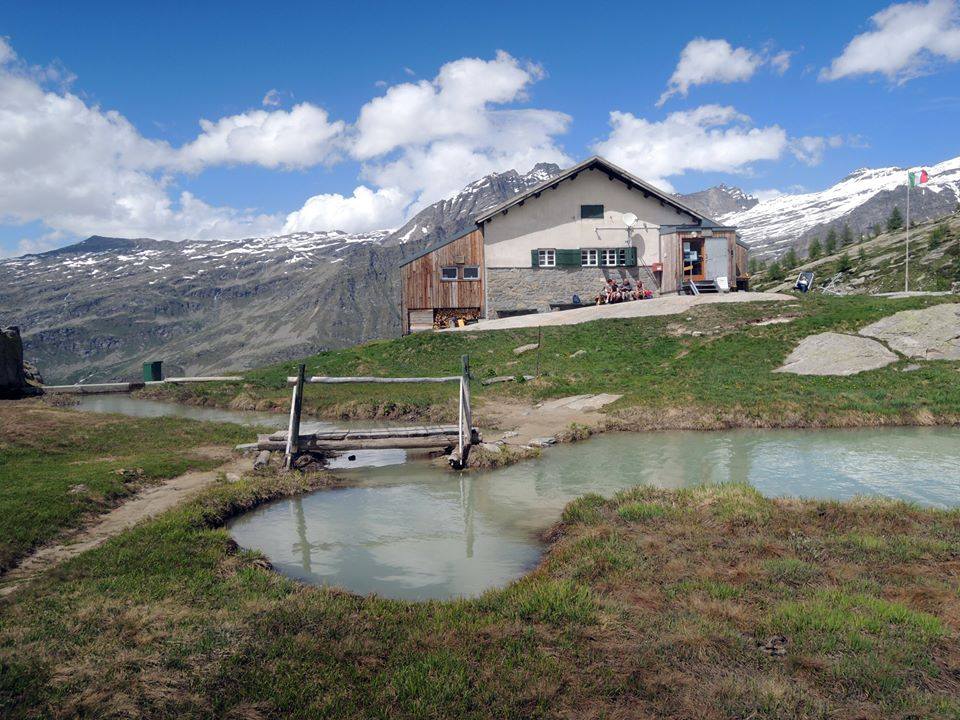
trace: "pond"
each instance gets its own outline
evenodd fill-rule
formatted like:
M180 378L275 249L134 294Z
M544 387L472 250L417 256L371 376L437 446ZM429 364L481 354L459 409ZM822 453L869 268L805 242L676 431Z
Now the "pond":
M455 474L423 462L408 462L400 467L370 468L344 473L357 484L270 503L236 519L228 529L241 547L261 550L281 573L312 583L336 585L361 594L374 592L387 597L410 599L470 597L512 581L536 566L543 549L537 535L558 520L566 502L591 491L606 496L641 483L674 489L709 482L746 482L766 495L845 499L860 495L878 495L938 507L960 506L960 428L886 428L855 430L747 430L704 433L682 432L604 435L582 443L549 448L541 458L492 471Z
M744 482L768 496L846 499L861 495L895 498L933 507L960 507L960 428L936 428L879 428L851 430L756 430L606 434L581 443L548 448L541 458L491 471L456 474L408 456L402 451L356 451L334 461L353 486L316 492L267 504L232 521L228 530L241 547L262 551L280 572L310 583L336 585L357 593L416 600L475 596L490 588L505 585L535 567L544 549L537 536L560 518L563 507L572 499L590 492L608 496L639 483L674 489L710 482ZM285 427L285 415L193 407L116 395L82 396L79 409L142 416L170 415L278 428ZM316 422L311 427L330 427L330 423Z

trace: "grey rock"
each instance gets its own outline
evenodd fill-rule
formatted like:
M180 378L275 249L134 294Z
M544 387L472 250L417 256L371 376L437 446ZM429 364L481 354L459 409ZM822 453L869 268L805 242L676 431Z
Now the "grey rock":
M519 436L519 432L518 431L510 430L512 431L507 431L503 433L502 437L505 439L511 438Z
M39 394L39 389L29 383L25 368L21 335L18 327L0 328L0 399L16 399Z
M960 304L946 303L922 309L902 311L878 321L860 330L861 335L881 340L894 350L908 357L930 360L960 360Z
M847 376L882 367L894 362L899 358L879 343L869 338L830 332L805 337L787 358L783 366L773 371L803 375L828 375Z
M268 466L270 462L271 456L271 452L268 450L261 450L254 461L254 468L260 468Z
M481 385L486 386L506 382L510 382L514 380L516 376L508 375L502 376L497 376L485 379L481 381Z
M544 447L553 445L557 442L556 438L551 436L552 437L546 437L536 438L530 441L530 445L537 447Z
M533 343L524 345L514 348L513 353L515 355L519 355L524 353L539 348L539 343Z
M502 452L502 448L500 445L493 443L480 443L479 448L487 452L494 453L498 453Z
M85 484L77 484L71 486L68 492L72 495L77 495L86 493L89 490Z
M587 352L587 351L583 349L579 349L573 353L568 357L572 358L570 359L580 357L588 353Z

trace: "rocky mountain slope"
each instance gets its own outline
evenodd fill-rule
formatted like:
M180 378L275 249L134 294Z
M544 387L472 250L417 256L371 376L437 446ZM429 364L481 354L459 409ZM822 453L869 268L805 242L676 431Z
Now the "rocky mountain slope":
M751 248L751 256L760 259L781 256L790 246L804 252L814 237L824 237L831 227L839 232L844 224L848 224L856 237L862 232L868 235L875 225L883 225L896 205L904 213L906 209L906 186L908 169L892 167L857 170L825 190L809 193L784 195L760 202L749 208L728 213L717 219L725 223L737 226L741 235ZM911 218L916 221L938 218L953 212L960 201L960 156L932 166L926 166L930 179L926 187L911 190Z
M51 252L0 261L0 322L22 327L26 356L38 364L49 382L95 381L137 376L142 361L164 359L168 374L209 372L245 368L399 333L399 284L397 268L402 259L469 226L474 215L559 172L557 165L539 164L527 173L507 172L490 175L468 185L460 194L427 207L398 230L353 234L331 231L237 240L167 242L154 240L95 237Z
M756 198L747 194L739 188L721 184L704 190L684 195L678 195L685 203L706 216L715 219L748 210L756 206L760 201Z

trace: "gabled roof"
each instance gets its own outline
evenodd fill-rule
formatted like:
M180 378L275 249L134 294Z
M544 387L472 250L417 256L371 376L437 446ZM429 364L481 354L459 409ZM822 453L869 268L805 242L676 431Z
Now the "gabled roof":
M687 214L696 220L705 221L715 225L711 220L676 198L668 194L599 156L593 156L538 185L490 209L476 218L478 226L500 213L504 213L516 205L521 204L531 197L538 197L544 191L554 187L564 180L572 179L581 172L593 169L600 170L610 177L619 179L630 188L642 192L645 197L655 197L663 203Z
M470 226L455 233L450 237L432 244L419 252L401 262L399 267L402 267L435 251L477 230L477 226Z

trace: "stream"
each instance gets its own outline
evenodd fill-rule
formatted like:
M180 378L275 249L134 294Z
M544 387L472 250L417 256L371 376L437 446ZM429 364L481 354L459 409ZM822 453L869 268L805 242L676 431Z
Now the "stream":
M745 482L769 497L792 496L846 500L859 495L890 497L939 508L960 506L960 428L937 428L876 428L849 430L741 430L708 432L610 433L584 442L547 448L541 458L498 469L458 474L406 456L400 451L371 451L351 462L336 463L353 485L268 503L230 522L229 531L240 546L264 552L279 572L310 583L340 586L357 593L416 600L475 596L490 588L503 586L535 567L543 551L537 535L558 520L565 504L588 491L608 496L639 483L674 489L709 482ZM261 425L260 414L171 405L171 413L217 413L199 418ZM96 410L87 403L106 398L87 396L79 409ZM147 402L159 413L153 402L124 397L130 406ZM272 415L278 428L284 424L284 416ZM124 412L116 403L109 411Z

